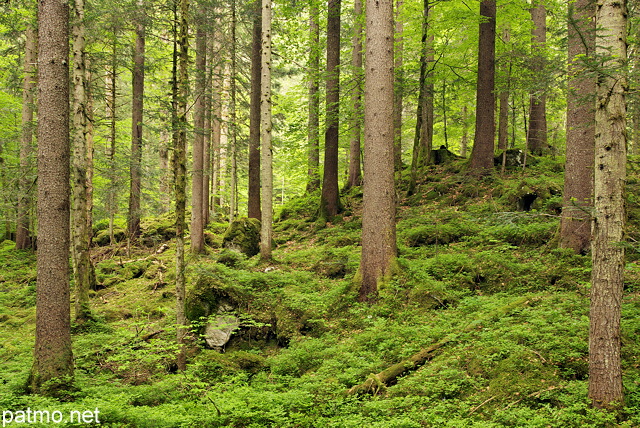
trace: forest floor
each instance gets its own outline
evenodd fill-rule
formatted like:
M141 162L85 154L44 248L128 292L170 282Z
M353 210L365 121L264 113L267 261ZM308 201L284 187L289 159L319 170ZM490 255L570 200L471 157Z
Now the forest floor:
M188 310L193 323L186 372L176 372L174 257L170 216L144 221L145 246L105 245L92 248L99 288L90 295L94 320L73 328L76 388L58 400L25 394L25 385L32 360L35 323L35 254L16 250L10 240L0 244L0 406L4 426L18 426L20 412L36 411L61 418L58 426L161 427L640 427L640 203L640 176L631 163L629 174L627 249L622 324L622 351L626 403L619 415L592 409L587 399L588 305L591 258L556 248L562 185L562 159L542 159L537 166L477 181L462 172L462 162L426 169L417 191L410 197L400 188L397 229L399 273L381 287L379 301L371 306L358 303L354 279L360 260L361 194L357 188L343 195L345 212L330 224L318 224L314 219L318 194L291 200L280 210L276 223L274 261L268 265L220 247L226 224L214 223L207 228L208 255L188 257ZM236 315L240 325L222 352L205 347L201 332L216 305ZM386 386L373 375L430 347L433 351L420 367L413 367ZM349 389L371 379L372 394L347 394ZM155 253L166 242L168 250ZM97 236L105 225L96 225Z

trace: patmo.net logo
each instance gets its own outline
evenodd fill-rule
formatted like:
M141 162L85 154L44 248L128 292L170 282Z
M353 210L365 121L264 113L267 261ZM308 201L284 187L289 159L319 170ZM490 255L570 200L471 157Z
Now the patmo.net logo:
M100 424L98 407L94 410L71 410L66 414L58 410L48 411L50 410L33 410L29 408L25 410L20 410L14 411L6 410L2 411L2 427L13 426L16 424L51 424L70 423L93 424Z

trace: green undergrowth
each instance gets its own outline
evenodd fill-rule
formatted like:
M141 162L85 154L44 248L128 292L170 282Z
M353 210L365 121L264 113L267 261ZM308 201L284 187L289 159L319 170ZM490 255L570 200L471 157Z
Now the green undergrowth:
M620 415L592 409L587 399L590 258L557 248L558 206L562 182L557 160L543 158L534 168L483 179L467 177L462 164L426 168L413 195L400 194L397 228L399 273L380 286L378 303L370 306L359 303L353 280L360 264L361 192L355 188L343 196L344 211L330 223L321 224L316 220L318 193L288 201L276 216L274 258L269 264L221 246L227 225L213 222L207 229L207 253L199 256L187 255L187 314L191 322L186 350L188 365L186 372L176 371L175 252L171 215L142 221L143 239L133 245L106 242L93 250L98 286L91 293L92 321L73 330L76 387L66 402L25 394L24 386L31 365L35 320L35 254L17 251L8 240L0 245L0 409L15 411L27 408L52 411L99 410L101 427L339 427L640 427L640 265L635 243L637 199L628 195L630 217L621 339L626 403ZM437 343L444 343L428 362L370 396L350 396L347 389ZM222 351L207 348L203 335L206 324L221 312L237 317L238 327ZM629 183L631 191L638 185L632 168ZM87 426L63 422L55 426Z

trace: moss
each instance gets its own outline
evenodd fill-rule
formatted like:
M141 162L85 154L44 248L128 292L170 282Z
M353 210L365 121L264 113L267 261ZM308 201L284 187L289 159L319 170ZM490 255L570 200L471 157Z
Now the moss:
M144 218L141 222L142 238L145 243L151 245L155 245L156 243L166 241L174 238L176 233L175 224L175 213L168 213L160 217Z
M92 238L93 243L99 246L109 245L111 241L110 238L110 234L108 228L100 231ZM125 229L114 226L113 234L115 242L123 242L126 238L126 234Z
M259 253L260 235L260 221L252 218L243 218L234 221L230 224L223 237L222 243L224 248L232 249L236 249L250 257L251 257Z

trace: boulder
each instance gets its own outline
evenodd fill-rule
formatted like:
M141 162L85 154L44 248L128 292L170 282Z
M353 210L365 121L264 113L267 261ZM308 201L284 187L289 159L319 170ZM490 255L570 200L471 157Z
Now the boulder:
M240 321L233 313L221 312L217 316L210 318L205 328L204 337L207 347L221 351L231 338L232 334L240 327Z
M227 229L223 237L222 246L229 249L237 250L250 257L251 257L259 253L260 249L260 221L252 218L242 218L232 222Z

